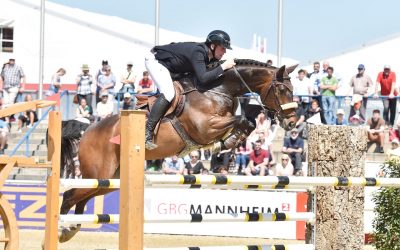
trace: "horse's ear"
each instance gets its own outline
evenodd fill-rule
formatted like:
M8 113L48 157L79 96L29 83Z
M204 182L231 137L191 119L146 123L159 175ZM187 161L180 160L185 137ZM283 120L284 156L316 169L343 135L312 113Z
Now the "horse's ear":
M297 64L292 66L291 66L286 69L287 73L288 74L292 73L299 64Z
M284 65L281 67L280 67L276 73L276 78L283 78L284 74L286 70L286 66Z

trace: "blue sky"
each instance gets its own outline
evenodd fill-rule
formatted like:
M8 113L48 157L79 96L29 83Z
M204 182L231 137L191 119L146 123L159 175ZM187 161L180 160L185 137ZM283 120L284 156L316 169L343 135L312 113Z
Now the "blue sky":
M357 48L365 44L386 39L390 36L400 34L400 21L398 15L400 7L400 1L392 0L369 1L363 0L283 0L284 11L283 18L283 38L282 55L300 60L302 65ZM160 0L161 6L160 24L162 28L173 30L201 37L205 37L210 30L217 29L226 30L231 36L234 45L246 48L251 48L253 34L256 33L268 39L267 49L269 53L276 53L277 29L277 16L278 0L205 0L201 1L179 0ZM52 2L104 14L117 16L141 23L154 24L155 16L155 0L49 0Z

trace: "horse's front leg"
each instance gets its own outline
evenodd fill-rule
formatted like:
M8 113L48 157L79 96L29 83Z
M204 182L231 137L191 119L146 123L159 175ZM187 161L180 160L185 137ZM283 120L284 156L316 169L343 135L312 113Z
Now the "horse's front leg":
M230 133L227 137L222 140L223 148L220 150L227 149L231 149L235 148L243 142L250 134L255 128L255 125L243 116L238 116L235 121L233 130Z

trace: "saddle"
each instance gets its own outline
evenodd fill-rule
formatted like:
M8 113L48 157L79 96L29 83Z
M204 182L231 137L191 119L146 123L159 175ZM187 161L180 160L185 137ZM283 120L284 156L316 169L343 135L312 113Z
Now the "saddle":
M196 90L197 89L193 86L192 79L188 77L184 77L177 80L173 81L175 96L170 105L170 106L165 115L165 117L173 117L171 116L179 117L183 112L186 99L186 94ZM136 108L139 109L146 110L150 111L152 109L153 105L157 98L158 98L159 94L151 96L141 95L136 95L137 101Z

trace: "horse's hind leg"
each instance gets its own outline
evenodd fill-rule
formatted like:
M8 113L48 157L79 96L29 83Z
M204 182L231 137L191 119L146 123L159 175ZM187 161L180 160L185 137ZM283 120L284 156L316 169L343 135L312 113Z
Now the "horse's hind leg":
M74 205L76 205L75 214L82 214L85 206L88 200L95 196L99 189L74 189L67 190L63 195L63 199L60 211L60 214L67 214ZM69 240L78 232L80 228L80 224L78 225L71 225L68 227L61 227L59 235L59 242L65 242Z
M115 189L84 189L94 191L84 199L77 202L76 201L75 214L83 214L85 206L89 200L96 196L102 195L115 191ZM59 236L59 242L65 242L69 240L80 230L81 226L81 224L78 224L74 225L70 225L70 226L66 228L66 227L61 228L61 232ZM66 192L70 191L75 192L71 190L85 190L83 189L71 189L64 193L64 197L62 207L61 205L61 210L60 214L67 214L70 209L73 205L71 206L72 202L73 203L74 199L67 197L67 199L65 199L65 194L67 193L67 196L74 195ZM75 196L77 196L76 193Z

